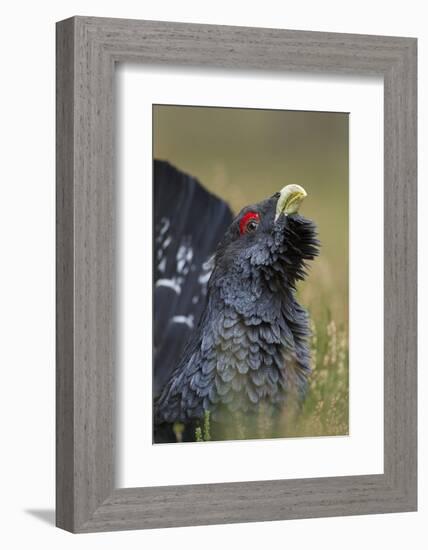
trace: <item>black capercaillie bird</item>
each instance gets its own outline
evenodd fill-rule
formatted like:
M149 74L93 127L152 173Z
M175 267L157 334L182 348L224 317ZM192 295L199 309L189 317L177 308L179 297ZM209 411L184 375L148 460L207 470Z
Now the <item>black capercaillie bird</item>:
M162 385L161 391L156 395L154 406L154 441L161 441L161 428L176 422L192 425L194 421L203 418L205 411L209 411L213 422L226 422L229 414L241 413L247 417L255 414L262 403L273 409L280 409L290 394L301 397L305 394L310 367L308 314L296 301L296 283L306 276L306 262L317 256L319 247L314 223L298 214L298 209L306 193L299 185L289 185L267 199L244 208L228 226L215 251L204 306L199 322L192 332L180 357Z

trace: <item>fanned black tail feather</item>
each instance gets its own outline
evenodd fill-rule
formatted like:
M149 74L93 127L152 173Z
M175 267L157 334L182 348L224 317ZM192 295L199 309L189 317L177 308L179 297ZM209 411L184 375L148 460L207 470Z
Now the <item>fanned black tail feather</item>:
M232 212L225 202L206 190L198 180L178 170L167 162L154 160L154 353L153 398L158 396L180 358L193 330L197 326L206 301L207 283L211 273L210 258L233 218Z

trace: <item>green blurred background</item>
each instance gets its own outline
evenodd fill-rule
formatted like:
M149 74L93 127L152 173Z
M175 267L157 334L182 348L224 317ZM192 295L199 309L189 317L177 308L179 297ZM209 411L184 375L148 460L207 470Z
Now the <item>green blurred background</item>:
M236 214L245 205L259 201L291 183L296 183L304 187L308 195L299 211L316 222L322 247L320 256L312 263L309 277L298 288L300 300L310 312L313 324L312 352L314 369L309 393L302 412L290 423L290 413L281 436L348 434L348 172L349 158L348 113L341 113L157 105L153 107L153 153L155 158L168 161L179 169L198 178L204 186L227 201Z

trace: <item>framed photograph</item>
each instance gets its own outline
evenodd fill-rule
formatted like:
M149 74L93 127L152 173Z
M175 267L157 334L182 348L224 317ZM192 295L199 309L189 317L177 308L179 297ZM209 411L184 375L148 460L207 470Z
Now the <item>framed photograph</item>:
M416 235L416 39L129 20L75 17L57 23L57 526L73 532L86 532L410 511L417 508Z

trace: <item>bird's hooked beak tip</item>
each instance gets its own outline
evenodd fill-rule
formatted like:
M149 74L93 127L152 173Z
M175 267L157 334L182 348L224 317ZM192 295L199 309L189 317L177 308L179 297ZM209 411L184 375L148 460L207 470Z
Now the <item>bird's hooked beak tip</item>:
M294 184L284 186L280 192L280 195L277 202L275 220L276 221L283 212L285 216L286 215L293 214L297 212L302 202L307 195L306 191L301 186Z

